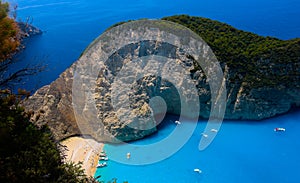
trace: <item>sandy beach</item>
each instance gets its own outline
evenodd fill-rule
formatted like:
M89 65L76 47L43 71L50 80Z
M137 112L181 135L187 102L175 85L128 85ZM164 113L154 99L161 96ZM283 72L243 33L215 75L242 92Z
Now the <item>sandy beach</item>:
M80 137L71 137L61 142L61 144L66 146L67 147L67 151L63 153L66 155L66 161L69 162L71 161L76 163L81 162L82 162L82 166L88 176L94 176L99 159L99 155L103 148L104 144L96 141L92 139L88 139Z

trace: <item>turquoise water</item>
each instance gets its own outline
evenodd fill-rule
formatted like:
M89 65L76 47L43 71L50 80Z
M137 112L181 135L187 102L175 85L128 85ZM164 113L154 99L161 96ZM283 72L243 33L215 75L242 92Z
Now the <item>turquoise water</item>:
M247 0L243 1L233 0L177 0L173 1L161 0L109 0L71 0L58 1L54 0L8 0L13 4L18 4L18 19L26 20L26 17L32 17L32 23L43 30L44 34L27 40L27 48L15 57L17 63L12 67L15 69L38 63L48 64L46 72L33 76L16 85L16 88L20 87L34 91L40 87L53 81L78 58L84 49L109 26L120 21L143 18L159 18L176 14L185 14L206 17L233 25L238 28L265 36L273 36L283 39L288 39L300 37L300 0ZM101 180L110 180L115 177L120 181L129 181L129 183L152 182L181 182L194 183L198 182L215 183L299 183L300 179L300 132L300 112L296 112L259 122L224 121L219 133L209 148L204 151L198 151L201 130L205 127L206 121L200 121L195 132L188 142L182 149L172 156L165 160L151 165L141 166L128 166L109 160L108 167L97 170L96 176L102 175ZM133 143L140 144L153 143L166 137L176 127L169 120L175 117L168 116L158 133L146 139ZM288 130L284 133L274 133L273 128L284 127ZM202 169L202 175L194 172L194 168ZM107 145L105 148L109 156L111 147Z
M120 182L125 181L129 181L129 183L149 183L160 182L169 183L173 182L184 183L242 183L300 183L300 178L299 174L300 166L300 132L300 126L299 122L300 118L300 112L293 112L289 114L259 122L251 121L246 122L236 121L227 121L223 122L221 129L212 144L205 151L199 151L198 146L201 135L200 135L206 125L206 121L199 121L198 125L192 136L182 149L172 156L165 160L154 164L140 166L126 165L113 161L108 161L108 166L104 168L98 168L95 175L96 176L102 175L98 180L103 180L108 181L117 178ZM150 144L165 138L175 127L174 123L170 122L170 119L174 120L174 116L168 116L165 121L159 132L148 138L133 143L136 144ZM285 127L287 131L282 133L274 132L274 127ZM108 155L119 152L111 152L112 145L105 145L105 149ZM201 174L194 172L194 168L198 168L202 170ZM124 159L126 159L126 154L124 154ZM132 154L131 158L135 158Z

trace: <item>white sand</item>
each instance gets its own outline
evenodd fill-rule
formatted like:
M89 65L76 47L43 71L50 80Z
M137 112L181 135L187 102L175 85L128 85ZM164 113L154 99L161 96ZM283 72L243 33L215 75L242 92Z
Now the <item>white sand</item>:
M76 163L81 162L82 162L82 166L88 176L94 176L99 159L99 155L102 150L104 144L96 141L92 139L87 139L80 137L71 137L61 142L61 144L67 146L68 151L64 152L66 156L66 161L69 162L71 161Z

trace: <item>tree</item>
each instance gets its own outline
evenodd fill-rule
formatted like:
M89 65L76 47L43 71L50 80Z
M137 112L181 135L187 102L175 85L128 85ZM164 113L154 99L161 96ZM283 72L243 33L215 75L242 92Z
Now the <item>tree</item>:
M46 125L39 128L29 121L31 113L25 113L23 109L18 104L23 98L29 96L28 92L21 90L20 89L17 95L11 94L9 90L1 90L0 93L0 173L0 182L66 182L70 183L85 182L94 182L94 180L87 177L82 169L80 164L68 163L64 163L63 158L60 154L59 148L62 148L52 137L50 130Z
M205 18L185 15L178 15L174 16L166 17L163 20L171 21L182 25L190 29L200 36L210 46L220 63L221 67L228 66L229 72L227 80L232 83L248 83L245 88L274 87L279 86L289 88L294 88L298 85L300 76L299 72L300 48L300 38L288 40L282 40L272 37L265 37L249 32L239 30L227 24Z
M9 4L8 3L4 3L0 0L0 62L1 62L10 57L11 53L15 52L20 44L20 42L17 36L19 30L16 22L12 19L8 17L9 8Z
M16 71L16 72L10 73L6 72L10 69L7 68L14 62L11 57L19 48L21 40L20 30L17 22L15 22L16 17L16 13L13 13L14 19L8 18L9 7L9 3L4 3L0 0L0 89L11 87L15 83L20 82L20 80L26 76L33 75L38 73L44 70L46 66L44 65L38 65L31 67L26 67ZM16 11L17 6L15 6L13 11L17 12ZM27 21L26 24L27 26Z

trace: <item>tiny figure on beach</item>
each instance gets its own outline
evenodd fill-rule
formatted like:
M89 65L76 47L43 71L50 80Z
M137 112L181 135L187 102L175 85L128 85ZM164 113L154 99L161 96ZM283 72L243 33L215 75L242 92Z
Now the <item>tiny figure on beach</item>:
M129 152L128 152L126 156L127 156L127 159L130 159L131 155Z

